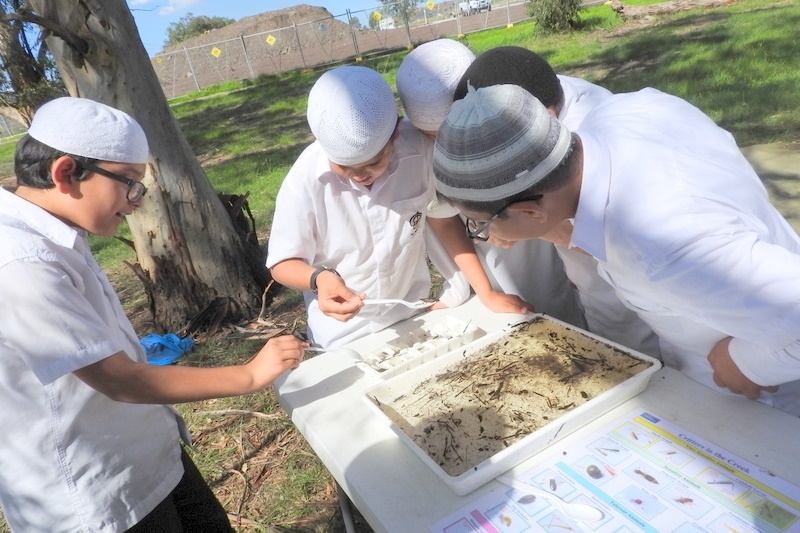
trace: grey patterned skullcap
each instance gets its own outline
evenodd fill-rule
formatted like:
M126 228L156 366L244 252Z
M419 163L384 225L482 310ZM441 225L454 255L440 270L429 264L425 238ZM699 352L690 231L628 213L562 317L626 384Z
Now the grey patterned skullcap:
M406 115L415 127L423 131L436 132L444 120L453 101L453 94L461 77L475 58L475 54L463 44L451 39L438 39L423 44L412 51L404 58L396 74L396 86Z
M496 85L475 90L470 88L465 98L454 103L445 121L439 130L435 144L433 165L436 190L451 200L488 202L505 199L524 191L539 182L560 164L570 147L571 135L567 128L551 115L543 105L527 91L516 85Z
M374 158L389 141L396 127L398 116L397 105L391 88L379 73L367 67L355 66L341 66L326 72L316 81L309 94L307 110L307 119L312 132L330 161L343 166L359 165Z

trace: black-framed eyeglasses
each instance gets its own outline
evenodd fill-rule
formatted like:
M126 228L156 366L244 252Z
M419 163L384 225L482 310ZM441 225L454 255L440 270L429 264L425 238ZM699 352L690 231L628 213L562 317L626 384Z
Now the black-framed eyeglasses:
M138 202L143 198L147 191L147 189L142 183L121 175L102 168L92 164L84 163L79 163L80 168L96 173L125 184L128 186L127 196L127 200L132 203Z
M515 200L507 204L493 215L487 221L477 221L468 217L467 216L465 226L467 237L473 240L484 241L488 241L489 237L490 237L489 230L490 225L506 211L511 205L524 201L535 201L541 199L542 195L540 194L526 200Z
M505 206L486 221L477 221L467 217L465 227L468 238L473 240L488 241L490 235L489 230L490 225L509 207L510 204Z

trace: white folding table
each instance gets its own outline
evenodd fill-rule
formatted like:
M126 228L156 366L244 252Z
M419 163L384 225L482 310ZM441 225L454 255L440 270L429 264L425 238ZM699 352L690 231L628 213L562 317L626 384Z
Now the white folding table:
M499 486L495 480L465 496L458 496L371 410L364 398L365 390L376 383L377 378L366 374L347 356L330 351L305 361L276 384L279 401L338 484L376 532L423 533L435 522L465 506L471 500ZM558 442L562 446L600 428L636 407L651 412L763 468L777 473L787 481L800 485L800 420L756 401L717 392L692 381L673 369L664 368L654 375L643 392ZM410 319L421 325L448 315L464 321L472 320L488 333L520 320L521 316L493 313L485 308L476 297L460 307L426 313ZM397 335L393 327L354 341L347 346L364 354ZM536 465L537 456L548 453L549 448L526 460L519 468ZM409 327L401 322L396 328Z

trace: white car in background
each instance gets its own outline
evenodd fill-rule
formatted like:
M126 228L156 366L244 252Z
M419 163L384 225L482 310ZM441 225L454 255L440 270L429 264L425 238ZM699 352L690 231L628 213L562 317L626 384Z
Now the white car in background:
M467 0L459 3L459 8L461 15L466 16L483 11L491 11L491 0Z

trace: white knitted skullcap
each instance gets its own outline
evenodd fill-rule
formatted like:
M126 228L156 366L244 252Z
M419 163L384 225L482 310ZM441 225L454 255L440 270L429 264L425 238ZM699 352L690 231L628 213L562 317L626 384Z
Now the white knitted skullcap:
M396 74L396 86L406 114L414 126L423 131L437 131L444 120L453 101L453 95L461 77L475 58L475 54L464 45L451 39L439 39L422 44L407 55L402 62Z
M543 179L560 164L569 150L571 139L570 131L549 113L542 103L518 85L496 85L475 90L471 86L465 98L454 103L449 114L439 130L435 144L433 165L436 189L446 197L453 200L488 202L509 198L528 189Z
M128 114L104 104L82 98L62 97L50 101L39 108L35 114L27 133L36 140L56 150L69 154L103 161L138 164L147 163L149 154L147 139L141 126Z
M380 74L369 68L358 66L342 66L324 73L316 82L309 93L307 113L307 118L311 131L321 145L329 160L336 164L348 166L361 164L375 157L389 141L396 127L398 116L397 105L390 87Z

